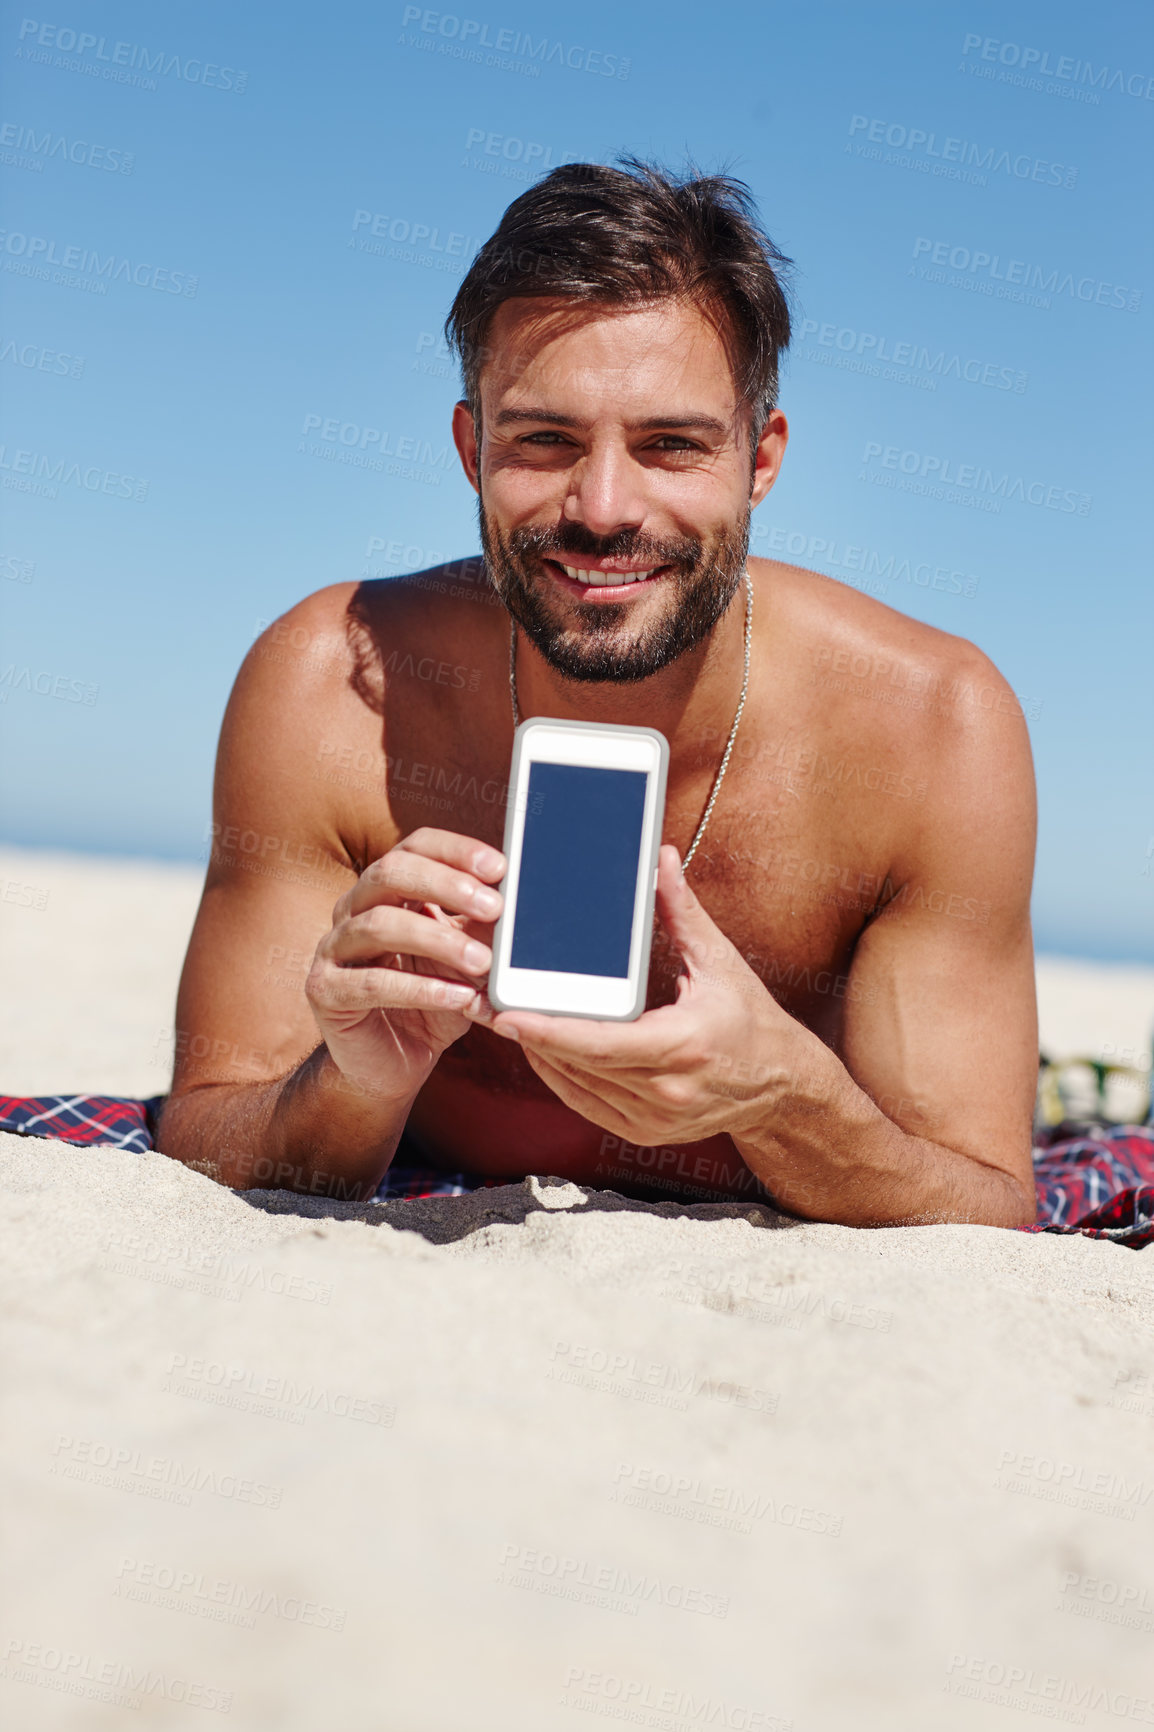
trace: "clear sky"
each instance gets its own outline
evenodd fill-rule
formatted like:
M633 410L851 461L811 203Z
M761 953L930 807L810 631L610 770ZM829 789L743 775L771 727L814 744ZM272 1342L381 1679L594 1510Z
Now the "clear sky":
M468 257L534 176L564 160L610 161L621 150L733 172L750 183L775 242L796 261L797 337L781 394L794 433L783 476L756 516L752 550L811 564L982 647L1002 668L1030 716L1042 802L1035 926L1040 949L1154 961L1150 512L1150 141L1154 110L1154 16L1147 2L822 0L701 7L697 0L574 7L474 0L458 14L395 4L161 7L72 2L59 10L9 11L0 40L6 123L0 138L3 428L0 695L5 833L14 842L171 857L203 855L216 731L237 663L262 623L323 583L398 572L477 550L474 501L448 437L457 384L438 334Z

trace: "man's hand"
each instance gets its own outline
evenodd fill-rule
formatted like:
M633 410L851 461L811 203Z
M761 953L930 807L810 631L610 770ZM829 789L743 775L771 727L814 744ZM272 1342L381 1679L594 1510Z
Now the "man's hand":
M783 1097L796 1091L800 1076L820 1071L829 1054L822 1044L782 1009L702 907L683 877L676 849L667 845L660 850L657 895L658 915L684 960L676 1004L645 1012L632 1024L517 1012L501 1012L491 1021L494 1032L520 1041L531 1067L566 1105L609 1132L638 1145L698 1142L719 1133L735 1134L765 1121Z
M422 827L368 867L334 907L332 927L318 945L306 985L306 994L331 1059L359 1090L397 1101L413 1096L422 1085L444 1050L467 1031L473 1013L483 1006L485 981L491 962L489 936L503 904L501 894L492 887L505 873L505 858L496 848L453 833Z

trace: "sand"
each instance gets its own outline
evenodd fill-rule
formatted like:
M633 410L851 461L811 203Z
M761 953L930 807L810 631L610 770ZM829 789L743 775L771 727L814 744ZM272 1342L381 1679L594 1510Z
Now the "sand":
M20 1729L235 1726L291 1732L579 1732L601 1720L655 1727L940 1732L1051 1720L1096 1728L1154 1720L1154 1254L1084 1240L961 1227L865 1231L793 1222L746 1205L645 1205L542 1177L458 1199L352 1207L273 1193L232 1194L167 1160L1 1136L5 1606L0 1651L0 1723ZM0 879L49 891L45 909L1 904L21 985L6 995L0 1087L160 1090L175 971L197 891L195 872L5 853ZM1069 1025L1074 1042L1146 1040L1154 994L1132 1006Z

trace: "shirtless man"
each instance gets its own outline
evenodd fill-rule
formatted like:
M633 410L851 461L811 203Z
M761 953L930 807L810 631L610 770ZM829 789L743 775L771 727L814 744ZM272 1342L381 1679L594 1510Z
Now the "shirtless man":
M1034 1220L1030 1128L1038 1054L1028 906L1034 841L1032 769L1022 709L981 652L823 576L746 554L750 510L770 492L784 455L788 426L775 402L777 354L790 335L777 255L734 182L678 181L630 161L624 169L565 166L516 201L465 277L450 319L467 386L452 420L456 449L478 498L484 555L400 580L329 586L304 600L261 636L242 667L224 720L218 761L212 859L180 989L175 1079L159 1132L163 1151L233 1187L267 1184L344 1198L372 1195L404 1135L432 1165L513 1178L544 1171L592 1185L636 1177L706 1195L766 1195L801 1217L857 1225L960 1221L1012 1226ZM484 991L503 868L504 795L512 742L511 617L520 713L659 727L672 747L647 1010L630 1024L491 1011ZM732 758L699 850L684 878L679 863L703 816L738 702L743 670L746 568L754 589L750 690ZM597 872L596 837L572 871Z

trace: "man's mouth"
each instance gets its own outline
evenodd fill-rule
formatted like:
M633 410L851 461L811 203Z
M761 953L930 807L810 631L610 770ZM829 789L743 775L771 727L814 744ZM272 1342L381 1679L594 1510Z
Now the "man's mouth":
M559 571L571 585L578 585L585 589L603 589L622 590L627 587L646 583L653 579L662 577L673 569L669 564L644 566L618 561L601 561L577 565L547 557L545 562L555 574Z

